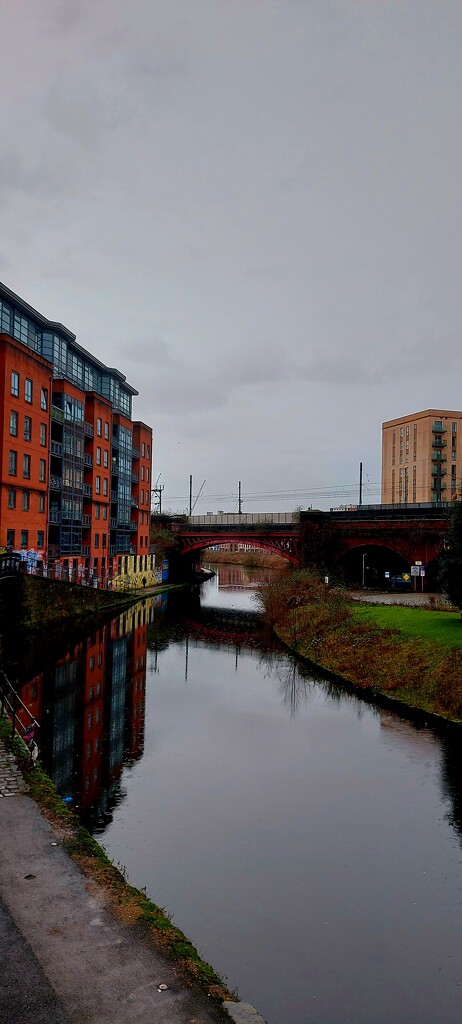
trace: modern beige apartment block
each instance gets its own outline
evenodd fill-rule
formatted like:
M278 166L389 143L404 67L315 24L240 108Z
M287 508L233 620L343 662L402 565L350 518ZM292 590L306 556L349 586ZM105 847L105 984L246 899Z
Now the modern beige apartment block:
M385 422L382 426L382 477L381 502L385 504L432 503L450 501L456 496L460 497L462 489L462 412L433 409L430 409Z

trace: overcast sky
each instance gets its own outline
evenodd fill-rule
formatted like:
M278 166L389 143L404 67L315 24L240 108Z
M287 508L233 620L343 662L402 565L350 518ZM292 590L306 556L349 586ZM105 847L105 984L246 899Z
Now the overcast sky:
M454 0L122 0L2 0L1 13L0 279L49 318L61 321L100 359L119 368L139 391L133 414L154 428L154 479L161 473L164 507L185 508L192 472L195 492L207 481L196 512L232 508L241 479L245 511L332 505L356 499L359 461L364 463L365 501L379 501L381 421L428 407L462 409L461 313L462 165L462 3ZM295 492L284 502L272 492ZM266 492L269 500L245 498Z

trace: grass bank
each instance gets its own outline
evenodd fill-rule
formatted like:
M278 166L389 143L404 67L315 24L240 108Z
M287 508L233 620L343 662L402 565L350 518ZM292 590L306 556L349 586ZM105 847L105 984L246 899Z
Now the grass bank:
M261 589L261 601L268 621L282 641L299 656L373 696L380 694L411 707L453 722L462 723L462 623L459 613L398 606L365 605L353 602L343 592L329 592L317 581L309 578L306 573L295 573Z
M129 885L125 879L123 869L111 862L102 848L85 828L81 826L75 813L63 802L51 780L37 761L33 767L25 746L19 736L11 737L11 724L9 720L0 716L0 736L13 751L29 787L30 796L36 801L45 816L51 823L65 849L85 874L103 887L108 898L111 911L117 918L127 924L136 924L145 928L147 941L154 943L156 949L175 962L179 978L183 984L197 987L218 1003L235 998L211 966L203 960L193 945L173 923L167 911L157 906L141 891Z

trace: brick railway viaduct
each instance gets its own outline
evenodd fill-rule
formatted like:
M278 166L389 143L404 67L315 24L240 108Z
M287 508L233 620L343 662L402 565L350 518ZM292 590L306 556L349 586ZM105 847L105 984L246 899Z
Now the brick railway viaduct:
M175 557L195 563L206 548L226 543L237 543L253 545L281 555L294 565L333 573L350 585L383 586L391 576L410 571L411 565L420 562L425 568L425 589L432 589L437 585L438 560L443 550L449 515L449 503L398 506L382 505L328 511L310 510L293 513L240 514L234 513L200 516L153 516L153 523L172 532L175 537Z

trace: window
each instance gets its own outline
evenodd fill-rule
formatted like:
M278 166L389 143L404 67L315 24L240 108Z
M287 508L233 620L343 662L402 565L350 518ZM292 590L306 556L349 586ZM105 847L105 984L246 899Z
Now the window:
M144 465L143 467L142 465L141 470L141 477L142 481L144 481L145 475Z
M101 447L98 446L96 449L96 463L97 465L101 465Z
M99 548L99 533L95 533L94 544L95 548Z
M23 491L22 496L22 510L25 511L29 511L30 507L30 492L26 491Z
M39 512L42 513L45 511L45 497L43 494L39 494Z
M46 446L47 442L47 426L45 423L41 423L40 426L40 445L42 446Z
M95 505L95 519L100 519L100 506L97 502Z
M16 507L16 491L13 489L9 489L8 492L8 508L11 509L15 509Z
M17 472L17 452L10 449L9 456L9 475L12 475L16 476Z
M42 386L41 391L41 409L45 411L47 411L48 407L48 389Z
M142 442L141 447L141 454L143 458L145 455L145 444L146 443Z
M102 435L102 421L101 417L98 417L97 420L97 434L100 438Z
M101 491L101 480L100 476L96 476L95 483L95 493L99 495Z
M149 471L150 473L148 466L146 469L146 481L149 482Z
M14 549L15 543L15 531L12 529L8 529L7 532L7 547L13 547Z
M143 546L143 536L140 536L140 546Z
M102 510L102 516L103 520L107 520L107 506L105 505L103 505Z
M147 448L147 458L150 458L150 446L148 443Z
M456 433L457 431L457 421L453 421L452 424L452 433Z
M40 482L45 482L46 480L46 460L44 459L40 459L40 465L39 478Z
M109 422L107 421L105 421L104 426L104 436L107 441L109 438Z
M144 489L141 489L141 504L144 504Z
M108 495L108 482L107 478L104 478L103 481L103 495L106 496Z
M105 548L106 546L106 534L102 534L102 547Z
M18 436L18 413L12 410L10 413L10 436Z
M21 548L27 548L28 546L28 530L21 530L21 539L20 544Z
M33 398L33 383L31 379L27 378L25 380L25 401L31 405Z
M24 440L31 442L32 430L32 419L28 416L24 416Z
M14 397L19 397L19 375L16 371L12 371L11 376L11 395L16 396Z
M103 459L104 467L107 468L108 468L108 452L106 449L103 453Z
M23 477L30 480L31 468L31 456L27 454L24 454L23 459Z

